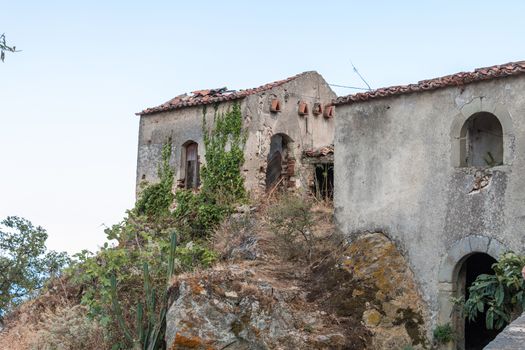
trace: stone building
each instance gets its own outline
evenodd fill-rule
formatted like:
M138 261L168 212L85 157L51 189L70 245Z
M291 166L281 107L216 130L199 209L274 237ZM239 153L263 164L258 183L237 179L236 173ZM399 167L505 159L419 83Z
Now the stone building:
M335 102L337 110L335 145L335 215L339 230L351 237L367 231L382 231L396 243L409 262L430 312L429 329L450 322L456 331L455 349L479 349L496 335L485 329L484 316L476 323L465 322L453 307L451 297L465 297L468 287L478 274L491 271L491 264L506 250L524 252L525 201L525 61L495 66L424 81L405 86L395 86L338 98Z
M199 168L204 161L203 126L203 117L208 125L213 125L214 109L219 113L225 113L236 101L240 104L244 126L248 134L245 150L245 162L242 169L245 179L245 187L256 195L280 186L288 188L306 188L326 187L324 183L315 184L315 169L318 163L324 165L327 161L325 156L315 158L333 143L334 122L332 101L336 96L321 75L315 72L305 72L292 77L255 88L237 91L233 91L226 88L195 91L189 94L180 95L159 106L146 109L139 113L140 121L137 167L137 194L142 182L158 182L157 169L161 161L162 146L170 139L172 143L172 158L170 162L175 170L175 186L179 188L199 188Z

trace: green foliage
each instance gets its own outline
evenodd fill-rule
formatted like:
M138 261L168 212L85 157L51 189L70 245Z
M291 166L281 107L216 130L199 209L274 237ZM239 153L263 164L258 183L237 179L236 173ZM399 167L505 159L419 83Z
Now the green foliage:
M196 242L190 241L186 245L177 247L175 256L175 266L177 271L192 271L196 267L201 267L205 268L209 267L217 260L218 256L215 252L209 249L205 246Z
M433 332L434 340L439 344L446 344L453 340L454 338L454 334L451 326L449 322L445 324L436 326L436 327Z
M35 227L31 222L23 218L11 216L3 220L0 224L0 316L32 295L42 288L46 280L59 274L62 268L71 262L66 252L47 251L45 245L48 235L45 229L39 226Z
M244 147L246 140L246 136L242 128L242 116L239 103L235 103L231 109L225 113L215 112L214 124L213 128L208 129L206 122L206 111L204 111L203 126L206 165L201 169L201 190L196 193L190 190L178 190L175 196L177 206L175 214L181 233L190 238L204 238L216 227L233 208L234 204L245 198L244 180L241 174L241 167L244 161Z
M242 199L246 195L244 187L244 180L241 174L241 167L244 162L244 148L246 140L246 135L243 131L242 124L242 115L239 103L234 103L230 111L222 114L215 112L214 127L208 131L204 112L203 127L206 165L202 167L202 191L209 196L219 192L234 199Z
M143 263L144 292L145 300L137 304L135 321L136 327L134 334L127 326L123 315L122 308L117 295L117 280L114 274L110 276L111 290L110 288L113 316L117 321L119 326L129 343L132 344L134 349L152 350L160 349L164 335L165 327L165 319L168 306L168 297L167 293L168 285L174 272L174 263L176 248L176 235L174 231L171 236L170 252L165 285L161 286L160 293L157 293L154 287L152 287L148 263ZM156 300L161 300L160 309L157 314ZM147 323L144 319L144 313L147 313Z
M174 197L172 190L174 178L174 173L169 164L172 152L172 143L170 138L163 146L162 151L162 161L158 169L158 176L160 181L157 183L148 185L143 189L135 206L136 213L140 215L157 216L168 215L171 204L173 203Z
M76 262L68 272L71 282L83 287L82 304L88 307L90 317L97 319L106 331L106 337L115 345L114 349L128 349L132 344L123 329L136 329L137 312L146 305L146 309L149 313L148 304L138 303L137 300L149 300L143 287L146 274L144 268L145 263L148 267L147 276L153 290L166 290L166 272L174 264L167 259L171 250L170 234L172 230L174 219L169 216L158 217L138 216L135 210L131 210L122 222L105 230L108 239L117 241L114 247L107 243L95 254L85 251L75 255ZM115 316L115 291L119 297L119 305L122 305L120 318ZM162 302L162 296L157 292L155 296L156 313L160 314ZM117 291L113 289L113 277ZM123 320L126 328L122 327Z
M293 259L298 258L307 251L306 259L310 262L314 243L314 236L311 229L314 224L311 211L311 202L294 195L284 195L273 205L268 210L268 224L271 230L275 235L277 245L288 259Z
M483 313L486 309L486 318L485 320L487 329L500 329L510 322L512 315L516 312L525 308L525 281L520 273L525 264L525 256L521 256L511 252L504 253L499 261L493 265L494 275L483 274L478 276L472 285L469 289L469 297L464 306L465 315L471 321L475 320L479 313Z

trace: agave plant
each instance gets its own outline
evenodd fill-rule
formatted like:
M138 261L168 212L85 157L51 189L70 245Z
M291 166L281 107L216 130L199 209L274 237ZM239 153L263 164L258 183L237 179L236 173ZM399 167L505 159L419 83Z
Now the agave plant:
M148 263L143 263L143 271L145 299L137 304L135 320L136 322L135 332L132 332L126 324L123 315L122 308L118 299L117 292L117 283L115 273L110 277L112 306L114 316L127 341L132 344L134 350L156 350L161 348L165 327L165 322L168 305L168 285L174 272L174 263L176 247L176 232L172 232L166 283L166 285L160 293L161 306L158 315L156 312L157 291L152 287ZM147 327L144 326L144 306L146 306L147 320Z

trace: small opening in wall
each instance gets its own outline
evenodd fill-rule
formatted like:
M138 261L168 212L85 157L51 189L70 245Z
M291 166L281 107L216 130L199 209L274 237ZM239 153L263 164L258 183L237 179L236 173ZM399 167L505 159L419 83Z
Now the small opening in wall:
M281 107L280 100L276 98L271 100L271 106L270 108L271 112L279 112L281 111Z
M323 116L326 118L332 118L334 113L334 106L332 105L326 105L324 111Z
M146 179L146 175L144 174L142 174L141 179L144 180Z
M313 114L317 116L318 115L319 115L323 113L323 109L321 103L318 103L318 102L314 104L313 109Z
M303 101L300 101L298 105L298 111L299 115L303 116L308 115L309 111L307 102Z
M334 168L333 163L321 163L315 164L314 175L314 192L317 198L325 200L333 200L334 176Z
M459 143L460 151L460 166L465 167L490 167L503 164L503 132L501 124L496 116L487 112L481 112L473 115L466 120L461 130Z

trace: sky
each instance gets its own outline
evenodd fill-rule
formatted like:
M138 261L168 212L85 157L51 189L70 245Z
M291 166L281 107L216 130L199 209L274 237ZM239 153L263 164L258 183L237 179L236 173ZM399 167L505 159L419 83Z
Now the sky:
M22 216L48 229L48 248L74 253L84 249L95 250L105 242L104 228L120 221L134 202L135 176L139 119L134 113L188 91L226 86L231 89L248 88L315 69L331 84L363 87L364 83L352 70L352 61L372 88L408 83L481 67L525 59L523 14L525 10L524 1L238 1L12 1L0 0L0 33L5 33L8 42L23 51L7 55L5 62L0 64L0 219L10 215ZM338 95L352 94L355 90L333 87Z

